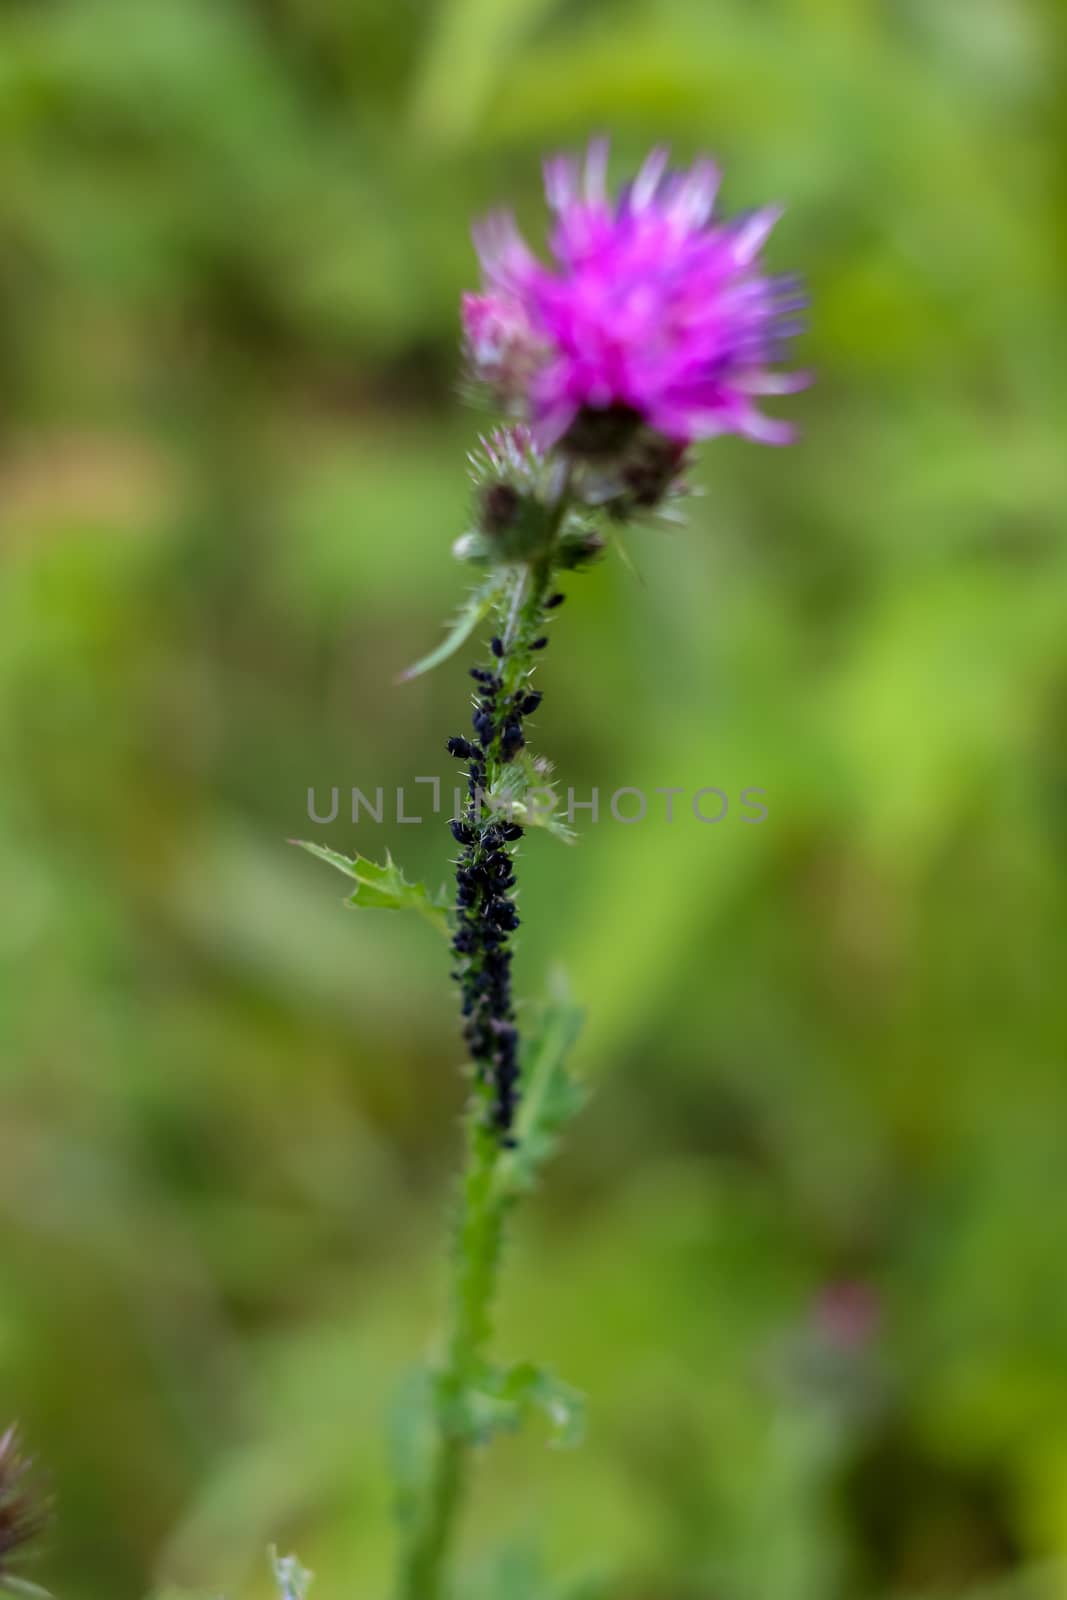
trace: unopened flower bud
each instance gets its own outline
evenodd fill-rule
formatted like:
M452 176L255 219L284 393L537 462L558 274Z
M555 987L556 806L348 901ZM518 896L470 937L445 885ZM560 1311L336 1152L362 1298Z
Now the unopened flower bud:
M515 527L521 515L522 499L518 491L512 484L502 481L485 484L481 494L481 511L480 524L483 532L490 537L497 537L505 534Z
M625 463L622 474L635 505L643 509L650 509L659 504L673 484L685 458L685 446L657 435L648 435Z
M512 564L534 560L543 555L554 534L556 513L543 459L537 452L528 429L520 425L496 430L481 440L481 449L470 456L476 493L476 527L453 549L458 558L486 563Z
M562 530L557 549L557 564L562 569L575 569L590 564L601 556L605 548L605 541L602 535L587 523L579 519L572 519Z

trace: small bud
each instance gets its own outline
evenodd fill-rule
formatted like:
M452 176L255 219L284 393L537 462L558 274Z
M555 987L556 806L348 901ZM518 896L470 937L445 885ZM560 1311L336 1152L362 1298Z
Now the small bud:
M548 598L545 604L545 609L552 609L556 608L564 603L566 596L561 592L557 592Z
M636 511L646 512L656 509L670 496L678 497L687 490L682 481L686 453L683 445L653 433L646 433L636 443L624 462L620 474L624 490L617 502L608 502L609 514L621 518Z
M450 756L459 759L467 759L480 753L479 749L464 738L457 736L453 736L448 739L446 748Z
M533 691L523 696L518 706L520 713L525 716L533 714L539 707L543 699L543 693L539 691Z
M494 636L491 641L490 646L493 655L498 658L502 658L505 652L502 639L498 636Z
M481 492L481 529L488 537L498 537L516 525L522 509L522 497L514 486L504 481L486 483Z
M480 449L470 456L475 493L475 531L465 536L455 551L458 558L488 564L512 564L533 561L545 556L557 532L558 496L548 466L536 447L529 429L521 425L497 429L480 440ZM478 321L483 315L484 307L476 296L472 304Z
M470 827L458 819L453 819L450 823L450 829L456 842L465 845L473 843L474 835Z
M604 553L605 543L603 536L585 522L574 519L569 526L565 526L558 541L557 564L564 569L576 569L592 563Z
M542 636L532 642L530 646L530 650L541 650L546 648L549 641L547 636Z

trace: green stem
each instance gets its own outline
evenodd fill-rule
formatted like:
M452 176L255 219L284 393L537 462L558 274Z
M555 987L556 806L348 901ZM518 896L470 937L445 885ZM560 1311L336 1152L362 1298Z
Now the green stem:
M401 1600L438 1600L444 1592L445 1575L467 1479L470 1441L465 1412L466 1394L486 1361L491 1332L491 1311L497 1283L504 1207L495 1192L494 1180L500 1152L500 1143L486 1123L483 1096L476 1092L467 1115L467 1153L454 1251L450 1319L444 1362L435 1379L432 1458L419 1517L410 1542L400 1590Z
M398 1600L442 1600L447 1592L447 1571L467 1482L473 1437L468 1414L468 1397L487 1365L492 1328L491 1315L498 1281L505 1214L510 1203L505 1189L495 1181L504 1150L490 1120L492 1088L486 1084L475 1084L466 1117L466 1152L453 1256L449 1323L442 1365L435 1375L432 1457L402 1563ZM550 545L540 562L516 569L515 580L499 606L498 627L506 648L502 669L502 696L514 695L530 673L534 657L531 646L540 629L553 574L553 544L563 516L562 496L556 510ZM486 761L488 791L493 794L505 768L496 739Z

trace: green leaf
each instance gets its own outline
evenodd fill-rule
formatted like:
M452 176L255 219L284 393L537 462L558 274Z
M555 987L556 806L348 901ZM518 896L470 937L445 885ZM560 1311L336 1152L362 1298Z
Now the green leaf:
M470 594L448 631L443 641L431 652L400 674L397 682L406 682L433 669L452 656L469 637L488 612L506 585L506 576L498 572L493 574L478 588Z
M496 1433L516 1430L535 1412L547 1418L550 1428L550 1443L558 1448L575 1448L584 1436L585 1412L584 1396L548 1371L527 1361L506 1369L486 1369L466 1391L464 1396L467 1426L472 1438L484 1444Z
M403 1526L414 1526L431 1470L437 1430L434 1415L437 1399L435 1379L425 1367L409 1371L395 1392L387 1413L387 1442L395 1499L394 1506L397 1519Z
M305 1600L312 1580L313 1574L302 1566L294 1554L279 1558L276 1547L270 1546L268 1554L281 1600Z
M534 1187L540 1170L556 1149L562 1129L578 1114L587 1099L587 1088L572 1076L567 1066L567 1056L577 1040L585 1014L570 1001L561 979L557 981L558 993L542 1009L535 1028L527 1034L522 1053L522 1095L515 1130L517 1147L500 1158L497 1181L504 1196L519 1193Z
M537 1411L547 1418L551 1429L551 1442L559 1448L576 1448L583 1440L585 1428L585 1399L581 1392L568 1385L544 1368L526 1362L515 1365L506 1373L503 1394L521 1409L522 1414Z
M542 757L534 758L523 752L517 759L509 764L489 797L490 803L506 808L510 818L527 828L536 827L546 830L565 843L573 844L578 836L556 811L559 801L552 779L552 765Z
M570 845L576 842L577 834L554 810L547 807L527 805L524 801L517 801L513 808L513 819L526 828L536 827L544 830L564 843Z
M447 893L443 889L433 896L423 883L409 883L387 850L385 865L379 865L359 855L349 858L325 846L312 841L292 840L294 844L334 867L357 882L357 888L345 903L352 907L416 911L446 936L449 930Z

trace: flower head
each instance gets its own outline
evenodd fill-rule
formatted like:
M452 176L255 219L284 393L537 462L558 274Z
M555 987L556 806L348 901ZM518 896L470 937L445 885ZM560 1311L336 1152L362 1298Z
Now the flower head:
M794 314L806 302L796 278L767 275L759 254L781 212L773 206L725 222L712 218L719 173L707 160L684 172L669 171L666 150L656 149L615 200L606 189L607 142L592 142L583 168L575 157L555 157L545 165L546 196L556 221L549 241L555 264L547 266L530 251L509 212L492 214L473 233L485 276L485 293L464 297L463 322L471 369L512 408L526 415L542 450L560 442L584 457L617 454L642 426L680 446L725 432L737 433L765 443L787 443L794 435L789 425L762 415L756 402L761 395L790 393L807 385L805 375L773 373L786 338L799 330Z

